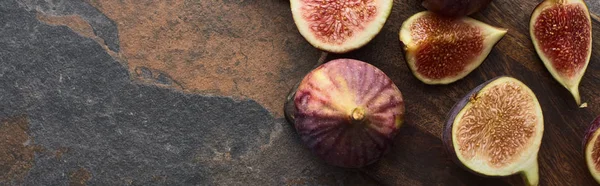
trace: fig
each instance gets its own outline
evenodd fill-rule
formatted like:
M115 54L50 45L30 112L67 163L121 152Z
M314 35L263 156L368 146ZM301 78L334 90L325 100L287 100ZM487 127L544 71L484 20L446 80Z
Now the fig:
M590 125L585 135L583 142L583 146L585 157L586 163L589 171L593 178L600 184L600 140L597 139L600 134L597 129L600 127L600 116L598 116Z
M428 10L441 15L449 17L460 17L470 15L479 11L485 8L490 4L491 0L423 0L422 5L424 7Z
M294 126L304 144L317 156L325 162L331 165L347 168L360 168L375 162L388 152L400 128L404 122L405 108L402 93L387 75L376 67L362 61L351 59L335 59L321 65L314 69L305 76L291 96L285 110L286 117Z
M537 185L539 181L537 156L541 142L544 128L542 110L534 93L527 86L517 79L506 76L500 76L486 82L475 88L457 103L451 110L442 135L442 141L453 161L465 169L480 176L491 177L501 177L520 174L527 185Z
M393 4L393 0L290 0L290 5L293 18L297 28L302 36L312 45L317 48L328 52L337 53L345 53L354 50L363 46L372 40L380 31L387 20L391 11Z
M414 76L426 84L448 84L463 78L480 65L487 57L495 44L507 33L506 29L494 27L484 23L468 17L453 18L449 18L438 15L429 11L422 11L410 17L403 23L399 33L400 42L404 45L403 51L405 55L405 59Z
M538 5L534 10L531 16L530 25L530 35L536 51L542 61L555 80L570 91L578 106L581 104L581 100L578 87L590 60L592 45L592 28L590 16L587 6L582 0L545 0Z

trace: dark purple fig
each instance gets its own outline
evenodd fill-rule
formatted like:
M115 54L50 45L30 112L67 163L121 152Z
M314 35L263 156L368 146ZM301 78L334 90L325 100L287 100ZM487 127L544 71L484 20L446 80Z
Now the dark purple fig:
M488 4L490 4L491 0L423 0L422 5L430 11L434 12L441 15L451 17L458 17L470 15L479 11L487 7Z
M581 105L581 100L578 87L590 60L592 45L592 28L590 16L587 6L582 0L545 0L536 7L532 14L530 22L530 35L535 48L538 55L555 80L571 92L577 104Z
M484 23L468 17L456 18L448 18L440 16L428 11L423 11L412 16L405 21L402 26L399 35L400 40L404 46L405 59L409 67L413 73L418 79L427 84L448 84L463 78L480 65L487 57L495 44L507 33L506 29L493 27Z
M539 179L537 157L543 134L544 124L542 110L534 93L524 84L520 81L511 77L503 76L488 81L475 88L453 107L446 123L442 139L446 149L456 163L466 169L481 176L498 177L520 174L527 185L538 185Z
M404 121L405 109L402 94L389 77L376 67L361 61L350 59L336 59L319 66L306 75L300 83L286 106L286 117L293 123L298 134L311 151L326 162L332 165L349 168L358 168L376 162L387 152Z
M372 40L380 31L388 18L393 5L393 0L348 0L344 1L330 0L291 0L290 5L294 21L301 35L312 45L317 48L328 52L337 53L345 53L361 47Z
M596 129L600 128L600 116L598 116L590 125L585 135L583 143L584 145L584 150L585 158L588 169L595 180L600 184L600 140L597 139L600 134L600 132Z

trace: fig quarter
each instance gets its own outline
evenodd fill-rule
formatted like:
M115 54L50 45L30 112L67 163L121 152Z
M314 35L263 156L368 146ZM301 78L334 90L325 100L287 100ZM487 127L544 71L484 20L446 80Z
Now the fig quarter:
M579 84L586 70L590 60L592 45L592 27L591 20L587 6L582 0L545 0L538 5L534 10L531 16L530 25L530 35L537 54L554 79L570 91L578 106L581 104L581 100L579 90Z

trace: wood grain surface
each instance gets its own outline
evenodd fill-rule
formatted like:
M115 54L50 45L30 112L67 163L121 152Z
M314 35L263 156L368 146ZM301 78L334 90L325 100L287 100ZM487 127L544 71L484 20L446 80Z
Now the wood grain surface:
M592 59L580 86L583 102L588 102L588 107L581 109L577 106L568 91L552 78L536 54L530 38L528 29L530 14L540 1L497 0L481 12L471 16L491 25L509 29L508 33L496 46L482 65L465 78L450 85L434 86L426 85L417 80L408 69L400 51L401 46L397 34L403 21L413 14L423 10L418 0L401 0L395 2L393 11L382 32L368 45L357 51L336 57L351 57L369 62L380 68L392 78L404 94L407 108L407 124L402 130L391 153L378 163L362 170L387 185L524 185L518 176L503 178L485 178L474 175L456 166L443 151L440 138L444 122L451 107L471 89L483 82L497 76L506 75L514 77L524 82L536 93L542 107L545 121L545 130L539 155L540 185L596 185L586 168L582 146L584 133L590 123L600 112L600 99L594 95L600 95L600 52L596 48L600 47L600 39L593 40ZM595 2L586 2L592 11L593 23L593 38L600 38L598 30L600 22L595 15L600 8L600 4L595 0L591 0Z

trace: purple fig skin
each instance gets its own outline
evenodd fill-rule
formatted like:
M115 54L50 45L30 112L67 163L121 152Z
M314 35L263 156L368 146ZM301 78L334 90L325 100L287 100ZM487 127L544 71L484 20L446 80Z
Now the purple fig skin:
M489 80L479 85L473 89L464 97L452 107L448 115L448 119L445 124L445 127L442 134L442 141L446 151L453 162L458 165L465 170L478 175L486 177L493 177L488 175L484 175L474 171L464 165L458 158L453 145L452 138L452 130L454 122L456 117L463 108L469 103L470 99L476 96L479 92L481 90L485 87L490 83L494 81L503 77L508 77L506 76L500 76Z
M456 17L467 16L475 13L485 8L490 4L492 0L423 0L422 6L431 11L444 16L451 17Z
M318 67L305 76L294 92L289 96L285 107L286 117L293 125L304 144L317 156L322 160L331 165L347 168L360 168L375 162L388 152L392 145L394 139L404 121L405 109L401 92L383 72L370 64L361 61L350 59L337 59L328 62Z
M585 155L586 148L589 142L591 141L594 134L600 126L600 117L599 115L596 119L591 122L589 128L586 130L584 138L582 145L582 148ZM592 145L594 144L589 144Z

